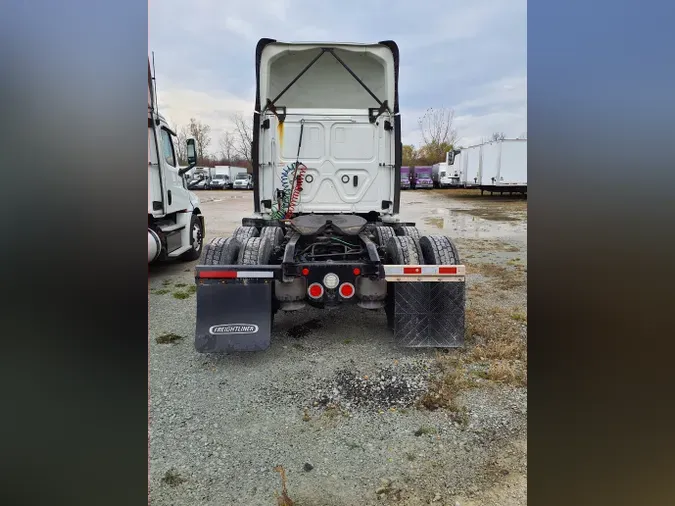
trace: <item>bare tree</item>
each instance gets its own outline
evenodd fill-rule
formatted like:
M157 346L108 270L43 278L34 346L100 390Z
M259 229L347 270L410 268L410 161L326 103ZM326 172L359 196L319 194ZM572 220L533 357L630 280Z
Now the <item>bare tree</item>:
M177 147L176 145L178 160L181 165L187 165L187 149L186 142L189 135L189 128L186 126L182 126L178 129L177 136Z
M491 141L501 141L505 139L506 137L506 135L502 132L494 132L491 137Z
M248 167L252 167L252 139L253 141L252 126L250 120L245 119L241 113L237 112L232 116L232 120L235 126L233 134L234 138L233 145L235 154L241 159L247 162Z
M235 135L231 132L227 132L223 134L219 140L220 148L221 160L225 161L227 165L231 165L235 157Z
M457 139L457 131L453 128L454 114L454 110L445 108L437 109L429 108L422 117L418 119L418 123L421 130L422 137L424 144L431 144L436 145L445 144L454 145Z
M197 146L197 151L198 163L203 163L207 150L211 140L210 135L210 126L199 121L191 117L190 122L189 129L191 136L195 138Z

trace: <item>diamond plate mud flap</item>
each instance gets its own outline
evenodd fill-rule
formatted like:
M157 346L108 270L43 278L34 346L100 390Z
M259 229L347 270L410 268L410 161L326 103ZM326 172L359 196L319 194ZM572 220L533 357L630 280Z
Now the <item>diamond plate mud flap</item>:
M201 353L229 353L241 351L263 351L270 347L272 320L272 307L273 287L275 271L267 266L256 266L258 270L241 270L245 266L197 266L196 280L197 284L197 309L195 343L196 350ZM266 267L265 272L259 269Z
M395 266L384 266L387 273L386 280L392 285L393 297L393 322L395 339L399 345L407 347L434 347L449 348L462 347L464 343L465 321L465 266L405 266L406 274L396 272ZM426 273L429 269L435 271ZM403 266L399 269L403 272ZM442 272L448 272L447 276Z
M441 283L437 282L399 282L394 285L394 330L395 338L400 345L408 347L462 347L464 342L465 313L464 309L465 291L465 282L459 282Z

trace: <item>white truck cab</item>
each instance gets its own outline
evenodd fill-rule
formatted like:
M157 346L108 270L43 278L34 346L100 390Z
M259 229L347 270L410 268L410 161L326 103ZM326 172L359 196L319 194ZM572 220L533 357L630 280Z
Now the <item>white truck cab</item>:
M155 95L152 85L152 77L149 64L148 130L148 262L178 258L189 261L197 260L201 255L204 239L204 219L199 206L199 198L187 188L184 174L196 164L196 147L194 139L188 139L188 167L180 167L177 156L176 143L177 138L164 117L157 112Z

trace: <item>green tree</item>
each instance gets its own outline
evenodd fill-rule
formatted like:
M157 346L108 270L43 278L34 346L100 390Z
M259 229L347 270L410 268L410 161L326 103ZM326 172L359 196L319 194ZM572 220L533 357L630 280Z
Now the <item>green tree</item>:
M413 145L402 145L402 166L412 166L416 164L417 153Z
M445 161L447 152L453 149L453 144L445 142L430 142L421 147L418 151L417 156L418 165L433 165L433 164Z

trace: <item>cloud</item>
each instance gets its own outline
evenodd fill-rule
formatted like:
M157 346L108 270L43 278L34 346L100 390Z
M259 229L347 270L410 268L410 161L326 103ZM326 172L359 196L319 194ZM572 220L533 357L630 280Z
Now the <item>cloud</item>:
M256 41L263 37L292 41L331 41L373 42L389 39L397 40L401 53L400 86L403 142L419 145L420 137L417 120L428 107L450 107L456 110L455 124L463 141L481 139L498 130L516 136L527 130L526 0L430 0L423 2L392 2L388 0L344 0L340 2L317 2L313 0L249 0L242 2L215 0L162 0L149 3L150 48L156 52L159 99L176 123L182 124L195 117L211 125L213 132L223 132L231 126L229 118L234 111L252 112L255 86L254 55Z

